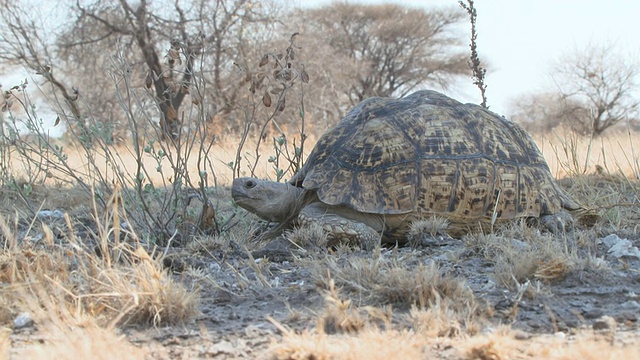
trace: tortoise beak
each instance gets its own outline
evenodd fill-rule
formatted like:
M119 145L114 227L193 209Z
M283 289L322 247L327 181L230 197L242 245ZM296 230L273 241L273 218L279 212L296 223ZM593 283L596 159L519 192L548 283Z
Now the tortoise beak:
M251 178L237 178L233 181L232 188L232 198L236 201L244 199L251 199L250 192L253 189L257 186L257 179Z

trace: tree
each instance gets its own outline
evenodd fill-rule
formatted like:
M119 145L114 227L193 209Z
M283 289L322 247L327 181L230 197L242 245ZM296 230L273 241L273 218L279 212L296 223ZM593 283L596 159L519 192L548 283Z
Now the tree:
M588 46L580 51L575 51L565 55L558 61L553 70L552 76L563 98L572 103L580 104L584 112L590 116L582 116L576 124L585 132L600 135L607 129L626 119L634 119L638 117L640 108L640 98L634 92L640 91L640 64L638 60L620 53L613 45Z
M351 70L347 75L351 77L348 89L342 89L352 105L372 96L403 96L425 85L438 85L446 88L456 76L469 74L466 54L463 50L461 38L454 32L454 26L464 19L464 13L454 8L444 9L425 10L392 4L372 5L341 3L334 3L325 7L308 10L302 14L302 33L315 37L329 47L333 65Z
M27 67L44 75L69 106L72 114L69 124L82 124L91 117L104 128L126 127L126 118L119 109L117 95L128 97L127 92L114 88L118 73L131 75L132 81L128 90L139 92L146 86L157 107L162 138L176 138L181 132L181 107L187 98L202 103L202 99L194 99L194 93L206 99L210 106L202 117L211 118L216 114L231 112L242 89L237 73L233 72L233 62L251 52L273 22L271 16L275 11L264 4L246 0L147 1L108 0L72 1L59 3L58 7L66 17L54 32L39 20L29 0L2 0L0 27L5 41L0 42L0 60ZM194 88L196 80L203 86L198 89ZM88 109L89 114L83 114L81 109ZM78 96L84 105L79 105Z
M553 92L543 92L524 95L514 100L510 106L509 115L510 119L522 125L529 131L535 133L546 133L563 124L575 128L580 129L585 120L589 115L588 111L581 103L574 99L564 97L560 94Z
M261 7L248 0L225 0L185 2L149 2L145 0L133 2L113 1L75 2L76 24L61 45L71 52L85 52L87 48L120 42L131 51L133 58L143 63L147 67L146 86L153 89L160 112L160 123L163 136L175 139L181 131L179 110L186 96L190 93L194 78L196 61L202 61L201 66L208 71L203 74L211 84L217 107L226 110L237 94L237 88L229 88L224 69L231 67L231 63L241 50L244 28L254 21L267 22L269 18L257 12Z
M51 38L55 38L56 29L49 28L49 24L41 24L39 8L31 6L27 3L9 0L5 0L0 3L0 33L2 33L2 41L0 41L0 60L8 64L22 66L44 76L60 94L74 117L81 118L81 111L76 102L78 95L77 89L71 86L65 77L64 71L59 68L52 68L56 58L58 50ZM43 26L47 26L46 30Z

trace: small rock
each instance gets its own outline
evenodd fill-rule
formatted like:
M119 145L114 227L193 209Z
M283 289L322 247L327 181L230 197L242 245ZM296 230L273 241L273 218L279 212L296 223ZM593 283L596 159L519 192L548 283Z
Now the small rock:
M584 310L584 311L582 315L585 319L595 319L600 317L603 316L603 312L600 308L589 307Z
M58 210L42 210L37 213L37 217L41 220L50 219L62 219L64 218L64 214L62 211Z
M554 337L555 337L559 339L564 339L566 338L566 334L563 332L559 331L559 332L554 333Z
M612 234L602 239L602 242L608 249L607 253L612 256L616 258L629 257L635 257L640 259L640 250L636 247L627 239L622 239L614 234Z
M634 311L640 312L640 303L634 300L630 300L620 304L621 309L629 310Z
M248 325L244 330L245 335L249 338L253 338L264 337L265 334L272 334L274 330L268 329L266 329L264 325L260 324L258 325Z
M605 247L610 248L623 239L620 238L620 237L615 234L610 234L601 240L601 243L605 245Z
M221 356L221 358L246 358L248 349L246 342L242 339L236 339L232 341L223 340L217 343L212 345L205 351L207 356L214 357Z
M519 340L527 340L531 338L531 334L528 333L528 332L520 330L514 330L513 333L514 339Z
M529 244L523 241L515 239L511 239L510 242L512 247L516 250L522 251L526 251L530 249L531 247Z
M623 311L617 316L618 322L624 323L628 323L629 322L634 323L638 322L638 315L637 311Z
M235 347L231 342L224 340L212 345L207 349L206 354L210 356L216 356L225 354L226 355L234 355L237 353Z
M613 246L608 250L608 254L609 254L617 258L628 257L635 257L640 259L640 251L637 247L633 246L631 242L627 239L623 239L623 240L619 242Z
M33 325L33 320L28 312L23 312L16 317L14 321L14 328L17 329L28 327L32 325Z
M609 316L605 315L595 321L592 326L593 330L600 331L606 330L609 331L615 331L617 325L616 320Z

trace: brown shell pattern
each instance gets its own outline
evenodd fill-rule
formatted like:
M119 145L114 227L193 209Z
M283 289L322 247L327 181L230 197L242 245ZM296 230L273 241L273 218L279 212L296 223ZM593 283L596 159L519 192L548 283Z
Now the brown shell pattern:
M466 221L495 218L510 219L556 213L563 208L574 209L579 207L556 184L541 153L532 139L520 126L477 105L461 103L435 91L419 91L401 99L372 98L364 101L357 106L334 128L323 135L310 155L305 165L290 182L310 190L315 190L320 200L331 205L345 205L362 212L380 214L444 214L452 220Z

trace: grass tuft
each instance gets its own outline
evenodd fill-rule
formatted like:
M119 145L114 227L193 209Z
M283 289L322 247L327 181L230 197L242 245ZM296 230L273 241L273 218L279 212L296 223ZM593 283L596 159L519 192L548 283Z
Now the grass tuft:
M450 222L445 218L439 217L435 215L427 219L423 219L415 221L411 224L407 237L408 242L411 247L416 248L427 245L433 242L436 237L440 235L441 236L447 235L447 230L449 227Z

